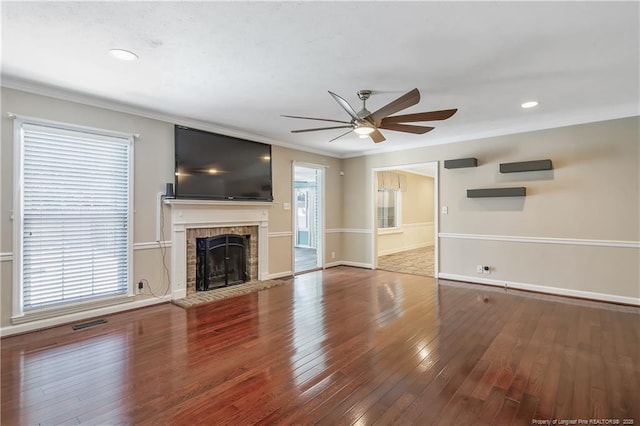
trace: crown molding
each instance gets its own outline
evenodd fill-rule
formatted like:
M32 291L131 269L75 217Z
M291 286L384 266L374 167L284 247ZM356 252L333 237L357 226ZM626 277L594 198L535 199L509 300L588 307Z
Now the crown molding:
M579 110L564 114L549 114L525 121L515 120L510 120L502 122L491 122L457 134L453 136L440 138L432 137L426 145L423 140L411 145L400 148L389 145L383 148L375 150L367 150L343 155L341 158L347 158L410 150L432 146L494 137L511 135L584 124L640 116L640 107L636 102L612 107L608 106L594 109Z
M100 97L92 96L88 94L33 82L2 75L0 86L29 93L105 109L184 126L222 134L229 136L306 152L337 158L342 158L335 153L282 142L259 135L223 127L214 123L172 115Z
M215 123L176 116L136 106L61 88L16 78L11 76L1 75L0 86L30 93L83 104L161 121L200 129L243 139L251 140L291 149L342 159L409 150L426 147L536 131L636 116L640 115L639 104L633 103L612 107L608 106L599 108L573 111L565 114L550 114L525 121L516 120L487 123L482 126L476 126L453 136L437 138L434 134L427 144L422 140L408 146L399 147L391 145L384 147L378 147L374 150L367 150L345 153L336 153L278 141L259 135L224 127Z

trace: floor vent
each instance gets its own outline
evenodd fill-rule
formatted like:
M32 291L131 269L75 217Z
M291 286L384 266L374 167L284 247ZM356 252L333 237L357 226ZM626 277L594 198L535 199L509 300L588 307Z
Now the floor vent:
M100 319L98 320L90 321L85 323L77 324L73 325L72 328L74 330L78 330L94 326L101 324L107 323L108 322L104 319Z

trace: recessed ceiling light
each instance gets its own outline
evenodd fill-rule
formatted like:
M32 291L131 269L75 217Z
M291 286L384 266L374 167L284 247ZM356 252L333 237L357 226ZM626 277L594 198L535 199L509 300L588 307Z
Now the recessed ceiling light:
M129 61L133 61L138 59L138 55L132 52L126 50L120 49L111 49L109 52L113 57L120 60Z
M540 102L536 101L529 101L521 104L521 107L524 109L532 108L538 106Z

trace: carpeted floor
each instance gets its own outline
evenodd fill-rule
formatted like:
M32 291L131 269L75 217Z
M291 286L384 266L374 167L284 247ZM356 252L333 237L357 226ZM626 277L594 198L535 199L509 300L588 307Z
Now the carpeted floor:
M433 277L435 276L434 257L434 246L428 246L428 247L404 251L388 255L378 256L378 269L397 272Z
M188 308L196 305L213 302L265 289L277 286L284 284L284 281L278 280L267 280L265 281L255 281L217 289L208 291L201 291L181 299L173 300L172 303L184 308Z

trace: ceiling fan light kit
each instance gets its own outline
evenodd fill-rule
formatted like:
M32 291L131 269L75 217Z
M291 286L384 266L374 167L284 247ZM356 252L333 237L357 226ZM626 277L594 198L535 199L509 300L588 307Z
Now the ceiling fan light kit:
M446 120L456 113L458 109L453 109L398 115L391 115L415 105L420 101L420 94L417 87L372 113L366 107L366 102L372 94L372 90L359 90L356 95L364 103L362 108L358 113L345 99L330 91L329 93L350 117L350 121L288 115L282 117L330 122L343 124L339 126L293 130L292 133L302 133L315 131L348 128L352 129L328 141L333 141L354 132L362 138L367 136L376 143L382 142L386 139L379 129L389 130L417 134L424 134L434 129L434 127L417 125L408 123L442 120Z
M371 134L375 129L376 128L366 125L359 125L354 128L354 132L360 135L366 135L364 136Z

